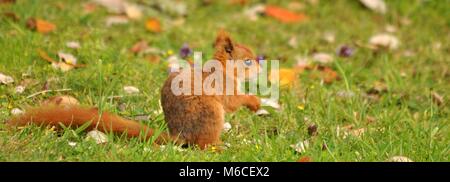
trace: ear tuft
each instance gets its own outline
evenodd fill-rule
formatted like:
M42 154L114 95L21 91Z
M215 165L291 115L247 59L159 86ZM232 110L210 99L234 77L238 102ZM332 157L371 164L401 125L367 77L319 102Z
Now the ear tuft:
M223 48L227 53L231 53L234 49L234 46L232 41L229 35L225 30L221 29L218 33L216 39L215 44L214 42L214 47L217 49L221 49Z

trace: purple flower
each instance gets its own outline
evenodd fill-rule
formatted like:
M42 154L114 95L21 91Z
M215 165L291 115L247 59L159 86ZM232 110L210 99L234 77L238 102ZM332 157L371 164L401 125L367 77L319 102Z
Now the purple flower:
M346 45L342 46L337 50L337 55L339 55L341 57L349 57L353 55L354 51L354 49Z
M264 59L265 61L265 56L263 55L259 55L256 57L256 61L260 64L263 64Z
M181 48L179 52L179 54L181 58L185 58L192 54L192 50L186 42Z

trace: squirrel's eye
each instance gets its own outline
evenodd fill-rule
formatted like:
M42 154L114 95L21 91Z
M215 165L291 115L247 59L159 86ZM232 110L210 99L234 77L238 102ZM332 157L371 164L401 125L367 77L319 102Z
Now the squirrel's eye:
M249 59L248 59L244 61L245 65L247 66L251 66L252 65L252 61Z

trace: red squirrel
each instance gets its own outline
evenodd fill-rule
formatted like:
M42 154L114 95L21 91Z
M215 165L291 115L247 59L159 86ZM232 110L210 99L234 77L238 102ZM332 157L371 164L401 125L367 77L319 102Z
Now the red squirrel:
M221 142L220 135L223 128L225 113L234 112L242 106L244 106L255 112L260 108L260 102L259 98L253 95L229 95L218 93L211 95L174 95L171 89L171 82L176 76L180 76L180 72L173 72L168 77L161 90L161 102L165 118L169 131L156 136L155 143L161 144L172 141L178 144L185 144L197 146L201 149L205 149L210 145L219 145ZM154 130L138 122L126 119L117 115L106 112L100 112L95 108L88 108L80 106L77 104L68 104L62 107L58 100L53 99L44 103L40 107L36 107L28 110L23 114L12 118L6 123L10 126L22 126L32 123L39 125L52 126L59 128L60 124L72 127L79 127L89 122L88 130L92 130L96 129L103 132L111 132L119 134L125 133L128 137L137 137L142 136L146 139L150 139L154 134ZM255 56L250 49L243 45L235 43L225 31L221 30L218 34L214 44L215 50L214 59L218 61L226 68L226 60L233 60L238 63L260 68ZM232 80L236 83L240 82L236 74L228 75L223 74L228 78ZM246 76L258 74L249 72L250 69L245 72ZM211 73L207 72L202 72L203 79Z

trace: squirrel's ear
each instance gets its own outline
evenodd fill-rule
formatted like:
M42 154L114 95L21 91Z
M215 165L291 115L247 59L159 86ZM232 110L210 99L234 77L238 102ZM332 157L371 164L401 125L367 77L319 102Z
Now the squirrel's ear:
M224 49L227 53L231 53L234 49L234 45L228 33L222 29L222 30L219 31L215 41L214 46L217 49Z

